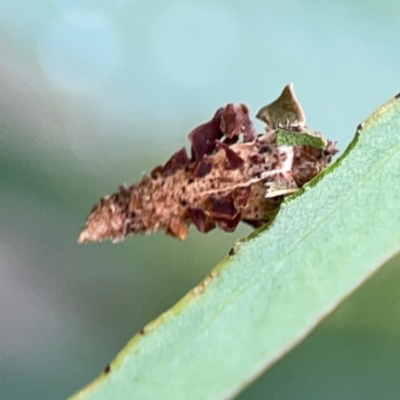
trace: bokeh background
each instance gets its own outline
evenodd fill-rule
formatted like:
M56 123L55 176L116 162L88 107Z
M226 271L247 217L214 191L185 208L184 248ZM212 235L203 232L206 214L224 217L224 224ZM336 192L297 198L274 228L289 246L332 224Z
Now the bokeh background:
M76 237L92 204L122 183L131 183L186 143L189 130L210 118L218 107L229 102L245 102L253 113L276 97L286 83L292 82L308 117L308 124L336 141L343 150L361 121L399 90L400 3L396 0L290 1L234 1L40 0L1 0L0 7L0 399L63 399L94 378L138 329L172 305L205 276L228 251L235 240L251 231L242 226L233 235L215 231L203 236L193 230L183 244L162 234L129 240L121 244L76 245ZM394 259L324 321L310 337L239 396L240 400L271 399L398 399L400 390L400 259Z

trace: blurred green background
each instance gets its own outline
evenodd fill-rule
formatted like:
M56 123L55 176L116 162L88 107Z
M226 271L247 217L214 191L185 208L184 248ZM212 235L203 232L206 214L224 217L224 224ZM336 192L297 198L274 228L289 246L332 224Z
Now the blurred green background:
M81 246L74 243L91 205L122 183L131 183L186 143L188 131L211 117L217 108L229 102L245 102L253 113L276 97L286 83L292 82L308 117L308 124L336 141L342 150L352 137L358 123L399 90L400 3L396 0L378 1L212 1L59 0L0 0L0 397L6 399L62 399L93 379L139 329L173 304L205 276L228 251L235 240L251 231L242 225L233 235L215 231L203 236L193 230L183 244L162 234L132 239L116 246L109 243ZM272 399L399 399L400 395L400 259L394 259L326 320L303 343L238 397L242 400Z

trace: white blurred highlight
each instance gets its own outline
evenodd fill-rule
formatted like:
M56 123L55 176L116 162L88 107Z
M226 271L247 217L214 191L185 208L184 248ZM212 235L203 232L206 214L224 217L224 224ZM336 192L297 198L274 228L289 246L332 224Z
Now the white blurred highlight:
M118 39L111 24L106 17L100 13L93 11L70 10L62 12L51 21L42 33L38 49L42 67L49 79L56 85L67 90L77 92L83 92L97 88L109 79L119 66L121 57L121 53Z
M153 21L152 43L155 63L163 77L184 85L192 87L200 87L209 86L219 80L221 76L228 73L230 62L236 52L238 43L238 37L234 19L229 15L228 10L216 5L199 3L194 6L186 3L174 3Z

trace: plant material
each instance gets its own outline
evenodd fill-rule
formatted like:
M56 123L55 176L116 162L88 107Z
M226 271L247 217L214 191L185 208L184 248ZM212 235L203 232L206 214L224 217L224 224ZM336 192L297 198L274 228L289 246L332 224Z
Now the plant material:
M299 342L329 313L388 259L400 250L400 94L383 106L357 128L355 137L347 149L338 160L292 196L288 196L269 225L240 241L230 250L229 255L211 271L205 279L174 306L149 324L135 336L95 381L73 396L73 400L146 399L172 399L176 400L225 399L232 398Z
M159 230L165 230L167 234L182 240L187 236L190 224L194 224L200 232L207 232L217 226L224 231L233 232L241 220L258 227L268 222L275 213L285 196L296 191L313 178L327 166L336 152L334 143L325 139L322 135L306 127L304 114L292 91L292 85L287 85L277 100L260 110L257 116L267 123L266 133L256 135L246 106L230 104L218 110L210 121L194 129L188 136L192 146L190 159L184 148L172 155L165 165L157 166L150 174L143 177L141 181L128 187L121 185L116 193L102 198L98 204L94 206L78 239L81 243L106 239L118 241L138 233L152 233Z

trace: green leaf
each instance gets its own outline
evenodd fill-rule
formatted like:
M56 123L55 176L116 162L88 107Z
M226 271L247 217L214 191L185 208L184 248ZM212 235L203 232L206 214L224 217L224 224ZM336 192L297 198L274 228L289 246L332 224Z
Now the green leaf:
M276 140L278 146L283 146L287 145L292 146L308 146L316 148L323 149L326 145L326 139L321 136L317 136L317 133L303 128L299 131L294 131L282 129L276 129Z
M288 198L270 226L253 234L235 246L235 255L222 261L201 284L192 290L172 308L147 326L144 331L134 337L111 364L109 373L104 373L88 387L74 396L74 400L129 399L220 399L232 397L308 334L312 328L400 248L400 100L393 99L360 126L353 141L339 160L299 192Z

